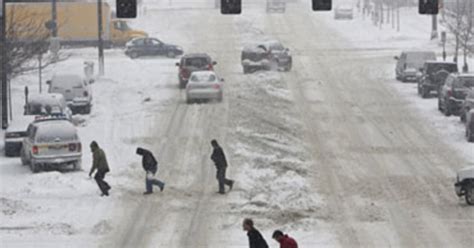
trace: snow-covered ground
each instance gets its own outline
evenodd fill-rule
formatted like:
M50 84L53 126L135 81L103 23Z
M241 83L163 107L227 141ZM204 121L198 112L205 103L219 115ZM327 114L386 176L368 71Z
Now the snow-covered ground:
M90 116L78 116L82 121L78 127L84 149L82 172L46 172L34 174L16 158L0 157L0 245L9 247L247 247L247 236L240 228L244 217L252 217L272 248L277 245L270 237L274 229L281 229L297 239L301 247L413 247L423 245L435 247L469 246L473 239L467 234L474 223L474 212L456 201L451 187L455 169L474 159L474 146L463 139L463 126L456 117L446 118L437 111L435 100L417 98L414 84L404 84L393 80L394 57L402 50L421 47L441 51L437 41L429 41L430 18L416 15L416 9L402 9L401 33L386 25L381 29L359 15L352 21L333 21L333 13L311 13L306 2L291 3L284 15L265 15L263 0L248 5L241 16L222 16L212 8L214 0L143 0L148 6L139 19L132 21L131 25L167 42L182 46L186 52L208 52L218 63L216 71L226 79L224 103L185 105L183 93L178 90L176 60L164 58L128 59L119 48L106 51L106 74L93 85L94 105ZM294 68L291 73L267 72L243 75L239 61L242 44L265 38L278 38L288 45L294 57ZM159 175L167 184L165 191L146 198L141 195L144 188L144 174L135 150L138 145L149 148L156 154L160 164ZM95 139L105 150L112 170L106 179L113 187L110 197L100 197L95 182L87 177L91 161L88 144ZM234 190L227 196L218 196L213 165L209 162L210 142L214 137L220 141L229 159L228 177L237 181ZM46 70L44 79L56 72L82 73L82 62L96 59L96 49L71 49L72 58ZM37 75L29 74L15 79L12 84L14 115L21 114L24 86L28 85L31 91L37 90ZM436 131L429 132L419 128L418 123ZM448 160L456 165L445 165Z

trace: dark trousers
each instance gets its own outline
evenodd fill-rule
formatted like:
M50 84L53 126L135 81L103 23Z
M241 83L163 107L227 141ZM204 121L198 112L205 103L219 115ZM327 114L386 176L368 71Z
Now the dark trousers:
M97 171L94 177L95 181L96 181L99 188L103 194L108 195L108 191L109 191L111 187L109 185L104 179L107 172L108 171Z
M224 186L227 185L227 186L231 186L233 181L226 178L226 167L222 167L224 168L218 168L217 171L216 177L218 181L219 185L219 192L223 193L225 190Z
M151 186L155 185L159 187L160 189L164 189L163 188L165 184L161 181L155 178L149 178L148 173L145 180L146 184L146 191L149 192L153 192L153 187ZM154 177L154 174L153 175Z

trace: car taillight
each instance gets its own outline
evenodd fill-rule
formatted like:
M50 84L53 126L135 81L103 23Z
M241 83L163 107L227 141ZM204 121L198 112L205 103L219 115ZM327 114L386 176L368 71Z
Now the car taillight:
M69 143L69 151L75 151L76 149L76 144L75 143L71 143L70 145Z
M38 154L39 150L40 149L36 146L33 146L32 149L32 153L34 154Z
M220 89L220 85L218 84L214 84L213 87L215 89Z
M88 95L88 91L84 91L83 95L85 96L83 97L88 97L89 93Z

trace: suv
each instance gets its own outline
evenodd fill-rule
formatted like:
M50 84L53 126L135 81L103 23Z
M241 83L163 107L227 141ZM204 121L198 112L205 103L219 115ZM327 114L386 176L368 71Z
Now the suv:
M183 49L180 47L175 45L167 44L163 42L156 38L137 38L127 42L126 47L125 54L131 58L137 58L141 56L147 56L162 55L166 56L170 58L174 58L179 55L183 55Z
M466 97L461 107L460 114L460 118L461 122L465 122L466 120L467 114L468 114L470 110L474 110L474 88L472 88L467 92Z
M193 54L188 54L182 57L179 63L175 63L179 68L178 76L179 82L179 86L182 90L185 88L190 76L192 72L197 71L204 71L209 70L213 71L214 70L213 66L217 64L217 62L213 61L209 55L202 53L197 53Z
M455 185L455 191L459 198L460 197L465 196L466 203L469 205L474 205L474 166L470 166L472 167L467 167L462 169L458 171Z
M399 57L397 56L393 57L397 60L395 71L397 80L401 80L403 82L416 81L416 75L419 70L424 66L425 61L432 60L436 61L436 56L434 52L430 51L403 51Z
M26 136L26 132L28 125L34 121L34 116L18 116L13 120L12 120L8 127L5 131L4 148L5 156L10 157L19 156L21 150L23 138L27 137Z
M21 160L23 165L29 165L31 169L35 173L49 166L56 166L61 167L69 165L72 165L75 170L79 170L81 166L82 146L75 127L72 123L65 119L59 118L44 118L36 120L28 126L26 136L23 140L21 152Z
M250 45L243 48L241 55L241 62L243 69L244 74L258 70L270 70L275 67L282 70L287 71L291 70L292 66L292 57L289 51L289 49L284 47L279 41L272 40L270 41L264 42L257 45Z
M92 104L92 94L90 86L88 81L84 79L80 76L72 74L65 74L61 75L56 75L50 80L46 83L49 85L48 93L59 93L63 95L68 105L71 109L73 114L80 113L85 114L89 114L91 110Z
M452 114L459 115L462 106L466 96L470 89L474 88L474 74L463 74L458 73L454 74L450 74L447 78L444 85L441 88L438 95L438 109L443 112L446 116L450 116Z
M440 88L444 83L449 74L458 72L458 68L456 63L451 62L447 62L427 61L421 70L422 75L418 79L418 94L424 98L428 97L432 91L438 92Z
M38 94L29 94L26 100L26 103L24 107L24 115L64 115L67 119L72 120L72 112L66 103L65 99L63 95L58 93L40 93Z

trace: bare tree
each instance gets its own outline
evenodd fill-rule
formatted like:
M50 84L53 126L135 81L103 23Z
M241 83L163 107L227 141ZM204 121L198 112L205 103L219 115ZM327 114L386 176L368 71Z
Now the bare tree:
M69 56L63 53L54 54L48 51L50 44L50 32L45 26L46 20L44 14L32 12L24 8L21 9L16 6L10 6L6 18L6 26L5 30L6 38L5 47L6 45L6 71L9 80L23 73L38 69L42 69L56 62L66 59ZM38 58L40 55L42 58L41 68L39 68Z
M457 0L456 7L454 12L446 22L448 30L454 35L455 39L455 50L454 61L457 62L459 57L459 51L461 50L463 54L463 71L466 72L469 70L467 60L468 56L474 53L473 46L474 30L474 26L473 3L468 0Z

